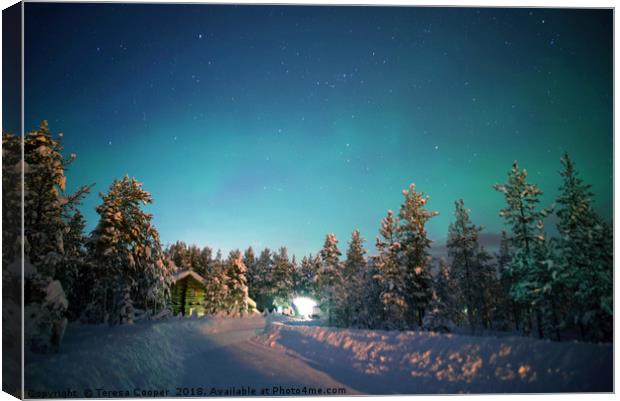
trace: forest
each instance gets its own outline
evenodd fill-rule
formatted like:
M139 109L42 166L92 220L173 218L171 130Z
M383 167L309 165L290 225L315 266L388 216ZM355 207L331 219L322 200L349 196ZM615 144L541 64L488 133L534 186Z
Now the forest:
M133 323L137 316L154 317L169 308L172 275L180 269L193 269L208 281L204 307L209 314L243 314L236 301L246 291L261 311L289 305L295 296L309 296L319 301L325 325L363 329L457 331L480 335L503 331L559 341L571 339L594 342L612 342L613 308L613 226L595 211L590 187L580 177L573 161L566 153L558 165L559 195L552 208L540 205L542 192L515 160L509 168L505 183L489 185L490 197L494 191L505 200L505 207L495 212L506 222L498 252L490 253L479 241L483 228L472 221L464 199L455 200L454 219L447 229L447 254L443 257L430 256L431 243L425 224L438 214L429 206L430 198L413 184L403 191L402 203L396 212L390 210L379 224L374 252L368 252L365 239L354 229L345 247L333 234L326 234L323 247L299 260L283 246L277 250L235 250L226 256L210 248L177 242L166 247L161 244L159 234L144 206L154 201L138 180L127 176L112 181L96 209L100 219L91 233L85 233L86 221L80 210L81 200L91 192L88 184L68 193L65 173L77 155L64 153L61 134L53 135L45 120L39 128L24 137L3 133L3 217L5 227L21 227L21 204L23 195L24 219L23 245L26 345L33 352L56 352L68 322L117 325ZM3 266L14 266L22 250L21 230L3 229ZM3 283L6 303L20 281L20 269L4 268ZM548 236L547 218L555 214L557 236Z

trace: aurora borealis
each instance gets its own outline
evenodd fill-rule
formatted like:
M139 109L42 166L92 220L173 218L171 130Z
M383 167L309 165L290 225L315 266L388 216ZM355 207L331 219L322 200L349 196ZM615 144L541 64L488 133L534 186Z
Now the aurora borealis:
M611 220L613 189L613 23L612 10L466 8L269 6L27 3L25 25L25 129L34 129L45 118L54 132L64 132L64 150L78 154L68 173L68 188L97 183L82 208L91 230L97 222L98 193L126 174L136 177L153 196L152 214L164 244L179 240L229 251L234 248L287 246L297 256L320 250L326 232L335 232L343 250L352 230L358 227L372 253L379 223L389 209L398 210L403 190L412 182L431 197L428 207L441 213L428 224L430 236L441 246L453 217L454 201L462 197L472 212L472 221L484 225L490 241L504 226L498 215L504 199L491 185L503 181L515 158L545 193L543 206L551 206L560 184L560 157L565 150L573 157L582 178L592 186L598 211ZM553 219L547 220L548 231L553 231ZM10 120L3 128L11 131Z

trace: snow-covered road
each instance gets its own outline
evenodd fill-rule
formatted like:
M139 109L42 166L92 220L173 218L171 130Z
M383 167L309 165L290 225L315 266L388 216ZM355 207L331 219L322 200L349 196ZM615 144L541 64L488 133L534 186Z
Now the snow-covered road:
M28 356L25 375L27 394L32 398L57 395L54 391L76 391L77 396L125 396L148 395L148 390L169 396L228 395L220 392L254 389L256 395L272 395L275 387L279 392L296 391L300 395L310 395L308 391L339 392L349 394L414 394L476 392L523 392L612 391L612 345L557 343L516 337L502 338L443 335L431 333L342 330L293 324L255 316L242 319L221 318L172 320L117 327L70 325L61 354Z
M76 325L69 329L60 354L31 356L27 361L25 376L26 390L34 398L52 395L53 391L76 390L78 395L102 396L114 391L135 396L135 390L160 391L169 396L209 395L213 391L235 391L250 388L263 395L272 395L275 388L284 395L292 390L304 395L314 391L343 391L347 394L359 394L354 389L340 383L296 357L251 340L264 331L266 321L262 316L241 319L182 319L117 327Z

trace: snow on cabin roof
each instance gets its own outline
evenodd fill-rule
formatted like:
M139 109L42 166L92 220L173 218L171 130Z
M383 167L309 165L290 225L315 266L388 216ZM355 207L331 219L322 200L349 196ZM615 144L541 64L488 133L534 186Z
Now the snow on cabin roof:
M181 280L189 276L204 284L205 280L205 279L193 270L184 270L182 271L177 273L172 276L172 282L175 283L179 280Z

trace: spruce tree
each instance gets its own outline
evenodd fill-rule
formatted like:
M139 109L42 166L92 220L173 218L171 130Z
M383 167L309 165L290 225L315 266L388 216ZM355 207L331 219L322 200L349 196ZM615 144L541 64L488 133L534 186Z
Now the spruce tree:
M411 184L403 193L405 199L399 210L400 224L398 228L398 235L400 246L399 258L400 266L403 269L406 289L405 300L407 304L406 313L406 322L411 325L416 323L420 328L423 324L423 318L432 294L432 277L430 273L430 265L431 259L429 252L431 241L428 237L425 224L439 213L429 211L425 209L429 196L415 190L415 184Z
M427 312L424 317L422 327L425 329L430 331L447 333L453 331L453 323L447 316L447 307L443 301L438 295L436 290L432 288L431 296Z
M255 289L259 279L257 268L257 259L253 249L250 245L244 252L243 259L244 264L248 270L246 274L248 289L250 298L255 299Z
M399 264L399 253L401 249L401 245L398 241L398 219L394 217L393 212L388 210L386 218L382 220L381 227L379 231L380 235L376 240L376 246L378 254L374 259L373 265L375 270L374 278L379 285L380 291L380 301L382 305L381 315L378 320L384 323L385 328L404 328L408 305L406 297L407 288L405 275Z
M2 234L3 244L2 248L3 262L3 266L8 266L13 263L17 263L21 266L21 241L22 235L21 231L22 223L22 172L25 173L28 166L24 163L21 157L22 151L22 144L21 137L8 133L3 133L2 140L2 223L3 229ZM8 285L8 281L3 281L4 294L15 294L11 298L17 301L21 302L21 283L15 281L13 285ZM3 274L9 273L9 270L5 268ZM19 281L21 278L16 277L13 279Z
M182 241L177 241L167 249L167 255L177 268L177 269L182 270L191 269L191 264L189 256L188 247L186 243Z
M272 252L267 248L265 248L258 257L252 277L252 284L250 287L250 296L257 304L257 308L261 311L272 310L274 306L273 302L274 300L272 290L273 281L272 278L272 266L273 268Z
M239 250L235 250L230 252L227 262L226 281L228 289L227 300L227 312L234 315L245 315L248 311L248 289L246 275L247 269L243 261L241 254Z
M452 261L452 268L461 291L463 304L466 310L467 321L473 334L480 312L480 306L479 299L480 295L479 278L479 269L477 255L479 251L478 237L482 228L473 224L470 219L469 214L469 210L465 208L463 200L462 199L455 202L455 222L450 224L447 244L448 254Z
M312 297L312 298L316 297L316 277L320 263L316 263L314 258L312 254L303 257L300 264L299 273L299 278L296 284L295 289L296 294L300 296Z
M458 284L455 278L452 270L445 258L440 258L438 264L439 264L437 274L434 278L434 284L433 288L442 308L439 312L442 320L447 328L451 329L462 321L461 310L461 302L460 298L461 292L459 291Z
M477 302L479 306L480 316L480 320L484 328L488 329L492 328L497 314L499 286L498 274L494 264L492 262L492 256L488 253L484 247L480 245L476 257L475 263L478 269L479 282L478 283L479 293L477 298Z
M366 251L363 246L364 239L360 235L359 230L353 230L346 255L343 271L343 282L342 291L337 294L337 305L343 326L359 325L359 319L361 311L363 307L364 299L363 295L360 291L363 285L364 271L367 267L365 257Z
M204 305L206 314L216 314L216 313L228 310L229 292L229 283L227 277L227 265L222 259L220 250L207 266L206 271L204 276L205 280L205 296Z
M376 265L378 257L368 257L367 263L362 275L362 284L359 291L363 299L362 307L359 314L356 318L357 325L361 328L374 329L380 328L383 324L383 315L384 306L381 298L383 289L382 284L378 279L380 272Z
M270 279L271 282L269 290L276 306L286 307L290 306L293 291L294 281L294 269L293 265L289 259L287 247L281 247L278 252L273 255Z
M39 129L29 133L23 139L24 160L17 162L12 172L3 169L3 173L8 173L7 184L16 184L10 180L23 173L23 187L18 184L18 189L23 189L24 207L23 223L25 265L33 267L32 271L25 268L25 283L24 302L28 317L24 323L25 327L24 339L28 347L35 351L44 352L58 350L67 321L68 302L65 294L74 290L67 286L75 284L70 279L81 262L83 238L74 231L79 225L79 216L72 222L72 217L78 212L77 208L82 198L90 191L88 186L79 187L74 193L67 193L65 171L75 158L73 153L67 158L63 156L62 135L53 136L49 129L47 122L43 121ZM7 136L3 136L3 151L20 149L20 138ZM16 251L19 240L11 239L9 230L7 240L9 250ZM9 186L7 201L13 202L15 193ZM6 216L12 222L16 216L12 213ZM12 164L13 156L6 155ZM11 203L5 205L11 211Z
M197 265L195 269L197 273L204 277L206 276L211 264L213 263L212 254L212 249L206 246L201 249L198 257L198 261Z
M189 261L188 268L195 271L199 274L203 270L203 266L201 264L202 261L200 255L201 251L199 247L195 245L190 245L187 249L187 257Z
M339 324L338 317L334 314L338 292L342 291L342 264L340 260L341 253L337 247L338 241L335 234L327 234L323 247L320 252L321 262L321 266L318 272L317 278L317 282L319 290L320 305L321 311L327 315L328 325Z
M507 206L500 211L500 216L504 218L511 229L511 243L513 247L513 256L509 266L510 275L514 278L510 293L513 300L523 305L526 312L528 313L525 330L529 332L533 326L531 322L532 314L540 321L542 312L542 304L547 294L542 291L543 284L540 279L544 276L544 268L548 265L545 261L538 258L537 249L545 240L543 219L552 211L548 209L539 209L540 198L543 192L535 185L527 182L527 171L519 169L516 160L508 174L508 182L504 184L497 184L493 187L504 196ZM542 336L542 327L538 324L539 336Z
M135 179L126 176L121 180L114 180L106 194L101 194L102 202L96 209L101 218L91 236L89 246L98 286L94 290L95 297L90 311L95 313L94 319L112 324L127 322L127 318L122 314L127 312L127 292L129 291L131 301L141 307L155 311L165 305L169 298L169 289L172 275L163 262L163 255L157 230L152 224L152 216L142 210L142 205L150 204L152 200L150 193L142 189L142 184Z
M436 275L433 279L432 297L426 314L423 321L424 328L431 331L446 332L450 332L454 330L456 323L459 319L459 293L457 284L452 275L449 264L444 258L439 258L439 264L438 271Z
M612 311L610 307L612 294L613 261L612 250L612 232L592 208L593 198L589 185L585 184L579 177L572 159L566 153L561 159L563 169L560 173L563 180L557 202L559 206L557 212L558 221L557 228L560 235L559 245L561 252L562 273L566 276L565 286L572 302L572 320L580 327L583 339L588 336L599 339L609 337L611 332Z
M508 329L510 322L514 324L515 330L520 331L520 325L521 305L513 299L510 295L511 288L515 282L515 278L510 268L510 264L512 260L510 241L507 235L506 231L502 231L499 248L499 252L495 256L496 266L499 276L500 295L499 306L499 324L504 329Z
M66 293L69 304L68 316L70 320L76 320L80 317L83 306L89 299L89 295L94 283L94 277L90 274L90 270L87 264L87 254L85 246L86 238L84 231L86 223L82 214L77 209L72 215L67 217L66 226L64 233L64 248L65 252L61 261L62 267L58 272L58 277Z

